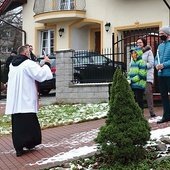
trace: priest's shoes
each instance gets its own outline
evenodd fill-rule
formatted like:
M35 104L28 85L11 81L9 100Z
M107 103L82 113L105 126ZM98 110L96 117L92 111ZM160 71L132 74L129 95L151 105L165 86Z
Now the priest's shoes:
M21 149L17 150L16 151L16 156L19 157L26 153L28 151Z
M32 146L27 146L26 149L31 150L32 150L36 149L34 145Z

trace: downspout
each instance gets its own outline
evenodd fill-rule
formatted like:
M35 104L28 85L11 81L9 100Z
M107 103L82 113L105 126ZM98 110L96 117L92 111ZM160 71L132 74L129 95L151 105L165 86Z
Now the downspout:
M9 25L19 30L24 33L24 44L26 44L26 40L27 36L26 38L26 32L24 30L17 27L11 24L4 20L0 18L0 22L1 21L7 24L8 25Z
M9 25L20 31L24 33L24 44L26 44L26 32L23 30L15 26L0 18L0 22L1 21L7 24L8 25ZM13 1L11 0L7 0L5 1L4 2L0 7L0 15L4 14L3 13L3 9L1 13L1 9L6 7ZM1 65L2 63L0 59L0 84L1 82L1 78L2 80L1 73ZM0 88L0 101L2 99L1 92L1 85Z
M168 8L169 10L169 26L170 24L170 6L167 2L166 0L163 0L165 4Z
M24 33L24 44L26 44L26 32L23 30L11 24L0 18L0 22L1 21L7 24L8 25L9 25L15 28ZM2 63L0 59L0 84L1 82L1 78L2 80L1 73L1 65ZM2 99L1 92L1 86L0 89L0 101Z

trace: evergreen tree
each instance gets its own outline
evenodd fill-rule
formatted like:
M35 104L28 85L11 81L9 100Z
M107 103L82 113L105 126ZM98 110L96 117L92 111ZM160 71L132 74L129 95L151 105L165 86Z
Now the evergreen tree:
M114 100L116 92L114 87L116 86L118 75L121 73L119 72L120 70L118 67L115 71L113 78L113 82L112 85L110 89L110 97L109 106L111 107L114 105L110 104L114 102ZM109 108L111 109L108 111L107 117L110 117L109 119L106 119L106 124L109 124L111 120L111 117L113 115L111 111L113 109Z
M150 127L148 122L142 113L142 111L136 102L135 102L133 93L125 77L117 67L117 69L113 78L113 83L111 89L111 98L109 104L110 108L106 120L106 125L101 127L95 142L99 144L99 149L104 153L105 157L109 164L117 162L124 164L127 164L133 161L137 161L144 158L146 152L145 151L144 146L150 138Z

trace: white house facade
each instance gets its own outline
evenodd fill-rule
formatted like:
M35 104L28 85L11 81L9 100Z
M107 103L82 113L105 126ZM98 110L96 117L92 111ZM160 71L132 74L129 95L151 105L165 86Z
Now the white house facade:
M170 25L170 8L168 0L145 0L141 1L133 0L4 0L0 7L0 13L1 15L10 10L19 6L23 6L23 28L25 35L23 38L23 44L27 43L33 45L35 55L38 57L42 55L42 51L45 50L47 54L53 54L57 51L62 51L71 49L76 50L92 50L99 53L103 53L103 49L111 49L112 54L114 61L120 61L126 63L127 69L130 58L128 52L131 45L135 42L136 38L140 35L148 37L147 41L151 46L154 53L159 43L159 35L158 37L159 28L165 25ZM83 95L77 96L77 100L73 102L84 102L84 92L89 92L88 99L85 101L94 101L93 97L96 96L96 102L97 102L103 99L103 95L98 96L99 92L108 90L108 84L102 89L98 88L94 94L94 89L88 85L88 87L84 87ZM80 90L75 88L75 85L71 86L67 83L66 85L68 90L65 95L56 97L62 101L68 102L68 94L72 95L69 99L73 100ZM62 73L67 70L66 75L69 75L68 79L70 82L72 74L70 74L71 68L71 64L68 70L64 67ZM64 89L58 89L64 85L59 86L57 83L57 91L56 95L61 93ZM58 54L58 58L62 60L62 54L56 53ZM109 98L107 94L105 98ZM60 84L66 83L64 81ZM156 89L157 87L157 81L156 84ZM82 85L81 90L82 92Z
M23 6L23 29L26 34L26 40L23 40L23 45L25 42L34 46L34 53L39 57L42 53L42 49L45 49L46 53L50 54L61 49L90 50L94 50L100 53L102 49L111 48L113 43L113 32L115 37L120 34L124 36L132 34L135 34L128 31L149 28L157 28L157 30L163 25L169 25L170 19L169 10L169 3L165 0L149 0L145 1L127 0L28 0L4 0L0 5L0 15L19 6ZM106 30L104 25L109 24L109 30ZM59 36L59 30L61 31ZM126 32L129 32L127 35Z
M112 35L113 33L118 34L131 30L147 28L159 28L163 25L169 25L169 10L164 1L156 0L139 1L133 0L65 0L30 0L25 4L23 6L23 30L25 30L27 35L27 43L33 45L35 50L36 55L42 55L42 49L44 48L48 54L52 53L57 50L64 49L87 50L87 49L100 51L101 49L110 48L112 47L112 41L113 43ZM105 30L105 24L110 22L110 27L108 31ZM60 28L63 29L62 36L58 32Z
M164 25L169 25L170 19L168 2L165 0L149 0L145 1L127 0L28 0L4 0L0 7L0 15L18 6L23 6L23 29L26 34L26 40L23 40L23 43L33 44L34 52L39 57L42 53L42 49L45 49L46 53L50 54L61 49L90 50L94 50L100 53L102 49L111 48L114 40L112 34L117 35L121 34L124 36L132 34L128 31L135 30L140 30L148 28L156 28L157 30ZM109 30L106 31L105 26L109 22ZM61 31L59 36L59 30Z

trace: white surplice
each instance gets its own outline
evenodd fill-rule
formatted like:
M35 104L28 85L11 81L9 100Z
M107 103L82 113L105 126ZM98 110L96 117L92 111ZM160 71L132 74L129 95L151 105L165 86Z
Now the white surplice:
M18 66L14 66L10 63L10 71L8 75L7 97L5 114L24 113L37 113L38 110L37 89L35 81L42 82L46 80L52 79L52 73L48 65L45 65L41 67L36 63L33 61L28 59L23 62Z

